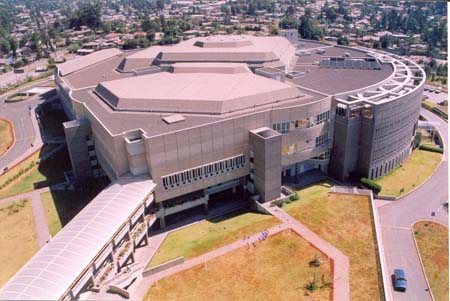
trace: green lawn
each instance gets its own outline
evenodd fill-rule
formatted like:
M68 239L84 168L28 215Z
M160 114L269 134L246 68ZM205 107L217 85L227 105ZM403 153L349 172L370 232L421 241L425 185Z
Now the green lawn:
M12 277L39 249L36 236L31 205L28 200L23 200L0 205L0 287L4 285L8 279Z
M67 148L65 147L58 151L50 158L35 166L8 185L2 189L0 189L0 199L15 195L20 194L44 187L59 183L64 181L64 172L71 169ZM3 184L7 179L12 177L22 169L24 169L30 165L32 161L36 162L39 157L54 148L54 146L44 146L42 149L23 162L0 177L0 184Z
M152 267L176 258L182 256L186 259L192 258L231 243L244 237L274 226L280 223L274 216L239 210L222 216L201 222L174 232L169 234L155 255L148 267Z
M8 148L12 145L13 141L13 135L12 126L9 122L5 120L0 118L0 156L6 152Z
M89 190L81 191L52 191L41 193L41 198L44 208L49 229L51 235L54 236L77 214L107 185L107 181L99 178L96 183L97 185Z
M419 222L414 225L415 236L428 280L430 284L431 289L436 301L445 301L449 300L449 247L448 228L436 223L430 222Z
M422 184L436 169L442 158L442 154L416 149L408 158L402 166L397 168L383 177L375 180L375 182L381 185L382 189L380 195L400 196L405 194ZM399 192L402 190L403 188L403 192Z
M331 300L330 289L327 285L331 283L332 277L331 265L322 254L323 264L319 267L310 267L308 263L321 253L314 248L306 241L291 231L286 231L269 237L266 241L257 243L255 248L243 247L239 249L158 281L149 288L144 300L194 300L198 301L205 300L303 300ZM318 288L313 293L304 289L308 282L315 279Z
M299 200L282 206L283 209L314 232L343 252L350 260L350 288L351 300L382 300L383 292L375 234L372 224L371 206L369 197L360 195L348 195L328 194L333 183L325 181L298 190Z

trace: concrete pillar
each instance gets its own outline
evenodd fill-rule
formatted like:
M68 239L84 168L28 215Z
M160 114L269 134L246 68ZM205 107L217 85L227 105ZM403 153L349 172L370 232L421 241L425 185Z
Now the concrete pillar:
M203 196L205 200L204 207L204 214L208 214L209 212L209 198L208 191L209 190L205 189L203 191ZM234 190L233 193L235 192Z
M160 203L159 204L160 210L159 210L161 213L161 215L159 219L160 221L160 228L163 229L164 229L166 225L165 220L165 212L164 207L162 202Z
M204 204L204 213L205 215L209 213L209 201L207 198Z
M282 135L275 131L266 127L256 129L249 132L249 140L250 148L254 154L254 182L257 193L261 196L262 203L263 202L274 200L280 196L282 167L281 169L281 149Z

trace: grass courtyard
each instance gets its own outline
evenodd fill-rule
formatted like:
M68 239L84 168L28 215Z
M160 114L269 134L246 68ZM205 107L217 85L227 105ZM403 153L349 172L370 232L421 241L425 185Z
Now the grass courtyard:
M272 216L251 212L244 210L238 210L225 215L203 221L179 230L170 233L162 244L150 263L149 268L176 258L182 256L186 259L192 258L231 243L244 237L274 226L280 222Z
M397 168L379 179L373 180L383 187L379 195L401 196L411 191L424 182L428 177L432 175L442 158L442 154L416 149L408 158L402 166Z
M41 193L41 198L44 208L46 216L48 227L51 235L54 236L77 214L109 183L106 180L98 179L95 186L90 189L87 189L83 191L50 191Z
M309 262L320 253L307 242L291 231L285 231L268 238L266 241L257 244L256 248L241 248L202 264L160 280L150 287L144 300L330 300L330 290L329 285L332 278L331 264L322 255L323 263L318 267L310 267ZM315 280L318 286L315 291L309 292L305 288L309 281Z
M31 203L27 200L22 200L0 205L0 287L4 285L8 279L14 275L38 250L39 248L35 231Z
M449 268L448 264L449 260L449 250L448 246L449 242L448 234L448 228L436 223L430 222L418 222L413 227L416 239L425 270L431 289L436 301L444 301L449 300Z
M7 150L12 144L14 139L13 135L13 131L11 123L3 119L0 119L0 155L4 154Z
M60 149L48 159L38 164L32 164L35 162L41 157L52 150L56 146L46 146L39 150L18 165L11 169L0 177L0 185L4 184L9 179L13 179L12 182L3 188L0 189L0 199L27 192L43 187L49 186L64 181L64 171L71 169L67 148ZM20 174L15 180L13 176Z
M327 194L334 183L327 181L323 181L298 190L299 197L298 201L283 205L283 209L314 232L332 244L350 258L350 290L351 300L382 300L383 291L374 227L373 229L370 200L368 196Z

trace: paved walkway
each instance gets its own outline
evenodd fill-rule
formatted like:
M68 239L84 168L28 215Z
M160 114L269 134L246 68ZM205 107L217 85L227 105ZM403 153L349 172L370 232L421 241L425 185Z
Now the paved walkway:
M40 195L41 191L36 190L31 193L30 192L32 209L34 220L35 229L37 236L39 247L43 247L51 237L48 227L48 224L46 219L45 210L42 203Z
M270 208L270 203L266 203L262 205L273 215L283 222L286 226L290 228L327 256L333 260L334 264L333 293L333 300L350 300L349 268L349 258L339 250L313 232L294 218L281 209L275 206Z

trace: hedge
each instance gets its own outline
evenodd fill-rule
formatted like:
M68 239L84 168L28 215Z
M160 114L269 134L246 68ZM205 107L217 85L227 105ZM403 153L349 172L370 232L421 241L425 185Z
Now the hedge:
M364 177L360 179L360 182L365 186L371 190L375 193L377 194L382 190L382 186L377 183Z
M435 147L428 145L420 145L419 148L421 150L433 152L439 153L443 154L444 152L445 151L441 148Z
M426 109L431 111L431 109L432 111L434 107L428 103L426 102L422 102L422 107Z
M448 114L439 109L440 108L434 107L431 111L436 114L443 118L443 119L447 120L448 118Z

